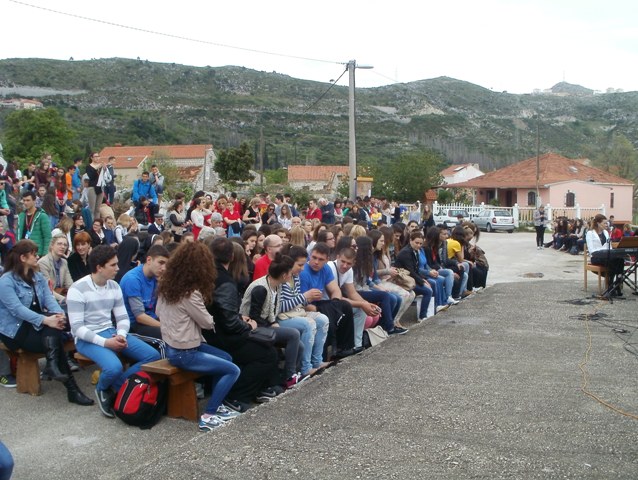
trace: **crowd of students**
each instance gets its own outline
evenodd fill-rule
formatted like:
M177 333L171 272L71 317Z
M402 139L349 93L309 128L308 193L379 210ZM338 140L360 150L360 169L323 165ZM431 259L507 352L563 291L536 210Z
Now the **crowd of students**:
M72 375L79 368L64 351L64 342L73 337L78 352L94 361L101 370L94 394L102 414L112 418L114 396L127 377L139 370L143 364L166 356L171 364L209 376L210 398L198 425L202 431L211 430L247 410L254 402L265 402L321 372L339 360L364 350L364 331L377 325L389 336L406 334L409 330L400 322L417 296L419 300L418 322L449 308L485 285L489 265L477 242L479 233L472 223L465 223L448 232L409 212L411 220L404 224L399 207L369 198L346 201L311 200L307 206L296 205L284 194L247 199L197 192L192 200L178 194L163 213L150 173L145 171L133 187L132 205L115 220L103 177L109 166L92 154L87 170L94 169L80 191L77 209L60 209L56 217L37 206L37 190L44 186L44 197L52 194L51 178L44 177L38 186L15 182L12 192L22 198L22 210L2 241L4 272L0 280L0 339L8 348L44 353L47 362L42 374L65 385L71 403L88 406L95 402L79 389ZM7 361L0 363L0 385L16 386ZM119 355L129 358L129 367L123 367Z

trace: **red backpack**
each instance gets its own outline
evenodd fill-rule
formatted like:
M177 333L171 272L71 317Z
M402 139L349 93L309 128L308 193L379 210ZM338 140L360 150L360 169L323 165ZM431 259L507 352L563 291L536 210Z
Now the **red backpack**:
M127 424L137 426L143 429L150 429L155 425L166 410L166 387L165 382L154 382L150 375L145 372L141 371L130 376L121 387L117 395L114 406L114 411L115 415Z

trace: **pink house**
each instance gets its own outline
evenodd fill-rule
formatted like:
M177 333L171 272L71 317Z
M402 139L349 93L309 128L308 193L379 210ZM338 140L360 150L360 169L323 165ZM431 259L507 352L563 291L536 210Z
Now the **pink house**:
M537 158L533 157L467 181L447 185L448 188L472 189L475 204L488 203L495 199L499 200L501 206L511 207L517 204L522 207L536 205L538 194L540 203L550 204L552 208L571 207L578 205L584 208L598 207L604 205L607 216L614 215L617 221L629 221L633 218L632 211L634 184L630 181L588 165L588 159L569 159L554 153L548 153L539 157L537 170Z

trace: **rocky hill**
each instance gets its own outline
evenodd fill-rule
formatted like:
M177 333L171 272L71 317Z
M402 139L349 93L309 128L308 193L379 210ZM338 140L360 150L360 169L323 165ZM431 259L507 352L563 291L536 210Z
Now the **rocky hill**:
M58 108L78 134L79 148L96 148L117 143L125 144L212 143L218 148L235 146L244 141L257 145L261 128L266 142L266 166L272 168L293 164L346 164L348 155L348 88L337 85L327 92L329 84L296 79L285 75L256 71L240 67L195 67L122 59L106 59L87 61L62 61L35 59L0 60L0 96L35 96L46 105ZM535 155L537 121L540 135L541 151L553 151L572 157L583 155L613 131L622 133L638 146L638 92L583 95L584 88L560 88L560 94L519 95L495 92L464 81L442 77L433 79L368 89L357 89L357 148L361 162L386 162L404 152L435 149L453 163L476 162L487 170ZM2 121L9 112L0 109L0 139Z

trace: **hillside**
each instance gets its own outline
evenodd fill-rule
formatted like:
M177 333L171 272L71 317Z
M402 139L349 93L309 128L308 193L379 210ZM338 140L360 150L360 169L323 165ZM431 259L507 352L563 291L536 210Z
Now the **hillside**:
M79 149L98 148L117 143L126 144L213 143L216 148L235 146L244 140L256 145L262 127L267 144L266 166L272 168L293 164L346 164L348 153L348 88L340 86L333 87L320 102L313 103L328 90L329 84L296 79L276 73L260 72L240 67L195 67L121 59L107 59L77 62L34 59L0 60L0 94L7 96L35 96L47 106L57 107L77 132ZM596 145L597 136L619 131L638 146L638 92L597 95L518 95L494 92L464 81L441 77L411 83L357 90L357 148L360 161L385 162L405 151L433 148L453 162L479 162L484 169L491 169L534 155L536 151L536 124L535 115L539 115L541 151L551 150L574 158ZM0 109L0 140L3 120L10 111Z

